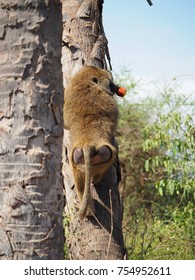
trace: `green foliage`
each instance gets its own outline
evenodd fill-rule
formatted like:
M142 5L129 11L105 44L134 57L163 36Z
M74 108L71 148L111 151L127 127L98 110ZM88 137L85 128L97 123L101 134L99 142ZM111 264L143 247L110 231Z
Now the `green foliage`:
M70 217L68 217L64 212L63 222L63 226L66 240L69 236L68 228L70 225ZM68 246L66 241L64 244L64 256L65 260L69 260L70 259Z
M147 151L158 148L159 154L147 159L145 163L145 168L150 174L150 179L157 178L154 182L157 189L160 195L166 197L168 199L173 198L172 202L173 206L175 201L178 205L177 210L186 211L186 207L190 212L194 211L195 197L195 129L193 116L188 114L184 114L178 110L176 111L169 112L165 115L161 115L157 121L145 127L144 131L146 139L144 145L144 150ZM175 221L179 222L178 215ZM172 216L174 219L174 208L173 210ZM192 222L195 224L192 218Z
M154 218L144 209L140 208L138 212L133 216L128 219L128 224L126 224L125 233L125 239L129 256L129 259L136 259L140 260L147 259L153 259L157 260L162 259L168 259L172 260L177 259L184 260L194 259L194 253L193 249L192 249L194 245L193 240L189 238L184 230L184 227L171 221L163 221L163 219Z
M121 118L119 122L118 139L122 172L122 181L120 185L121 198L124 198L124 232L130 259L195 259L195 157L195 130L193 110L194 103L171 87L170 85L162 90L157 89L157 96L148 96L144 98L134 98L138 91L137 89L139 82L135 82L130 73L123 70L119 82L128 89L128 99L122 101L119 105ZM125 79L129 80L125 84ZM132 86L129 84L133 81Z

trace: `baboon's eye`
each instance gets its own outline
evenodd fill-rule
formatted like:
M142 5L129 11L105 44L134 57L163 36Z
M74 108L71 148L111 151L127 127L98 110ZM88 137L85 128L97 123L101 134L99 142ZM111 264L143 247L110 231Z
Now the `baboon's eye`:
M98 79L95 77L93 77L92 80L93 82L98 83Z

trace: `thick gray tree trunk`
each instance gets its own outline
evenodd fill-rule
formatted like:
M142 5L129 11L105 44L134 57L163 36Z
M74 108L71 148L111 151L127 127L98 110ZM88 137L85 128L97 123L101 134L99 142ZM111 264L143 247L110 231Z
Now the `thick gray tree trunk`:
M60 0L30 0L16 0L8 1L0 0L0 259L63 259L63 231L62 222L63 200L63 186L61 172L61 164L63 129L62 111L63 97L63 89L60 56L61 58L61 33L62 29L61 6Z
M68 162L68 155L71 144L69 140L69 136L68 131L65 131L64 144L64 179L66 194L66 216L68 227L67 226L66 236L71 259L124 259L124 248L122 230L122 215L118 192L119 170L119 162L112 166L104 178L92 191L95 202L96 213L95 217L86 218L83 222L79 222L77 216L75 208L76 195L71 172ZM102 10L103 0L71 0L67 1L63 0L63 18L64 26L63 39L64 45L62 53L62 60L64 76L64 85L65 87L69 80L83 65L94 65L102 68L106 68L106 62L109 58L107 43L102 24Z

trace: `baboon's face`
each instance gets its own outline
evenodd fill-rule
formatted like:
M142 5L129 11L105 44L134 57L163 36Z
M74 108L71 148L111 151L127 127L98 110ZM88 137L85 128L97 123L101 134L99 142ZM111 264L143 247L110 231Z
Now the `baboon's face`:
M104 70L99 70L97 73L94 71L91 76L91 81L101 88L102 90L106 91L109 95L113 95L117 93L118 89L118 87L113 81L112 74Z
M87 85L91 85L95 86L96 89L101 89L106 92L111 96L118 93L117 92L119 87L113 82L113 80L111 72L95 67L91 66L86 66L88 67L84 67L79 73L76 80L78 80L82 81L82 83Z

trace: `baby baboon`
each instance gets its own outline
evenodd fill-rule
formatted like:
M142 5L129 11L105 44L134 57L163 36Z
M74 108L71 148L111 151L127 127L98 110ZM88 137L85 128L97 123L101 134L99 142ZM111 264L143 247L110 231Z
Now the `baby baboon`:
M70 81L65 91L64 120L65 128L70 130L70 135L72 146L69 157L73 172L75 185L80 202L79 213L79 218L82 220L86 215L90 215L89 211L94 211L92 199L90 197L90 185L99 182L102 176L114 162L116 157L116 150L112 143L117 124L118 112L116 102L113 96L116 92L119 96L125 95L125 88L120 88L113 83L111 74L108 72L99 68L91 66L86 66L75 75Z

